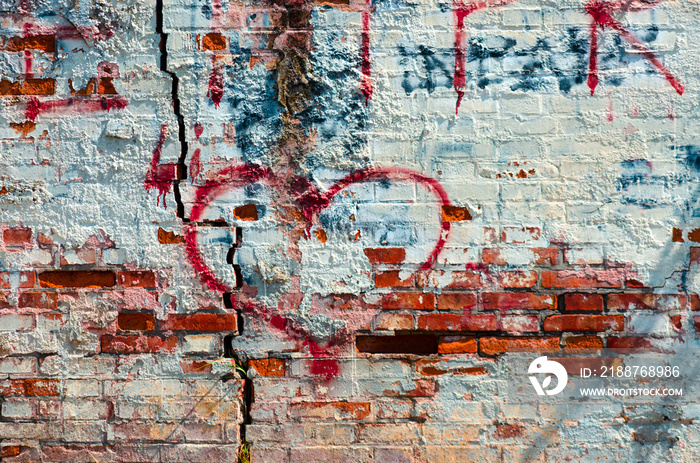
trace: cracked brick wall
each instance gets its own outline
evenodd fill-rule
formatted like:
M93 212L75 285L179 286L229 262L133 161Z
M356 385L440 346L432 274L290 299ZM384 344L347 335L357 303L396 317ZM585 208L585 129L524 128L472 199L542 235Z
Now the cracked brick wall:
M0 0L0 458L4 461L177 461L332 462L601 461L699 461L696 399L596 407L584 402L521 400L511 395L512 377L503 359L512 352L596 359L602 349L639 349L662 357L696 344L696 323L700 323L700 225L696 193L700 176L698 3L636 0L625 2L328 0ZM581 362L565 365L573 377Z

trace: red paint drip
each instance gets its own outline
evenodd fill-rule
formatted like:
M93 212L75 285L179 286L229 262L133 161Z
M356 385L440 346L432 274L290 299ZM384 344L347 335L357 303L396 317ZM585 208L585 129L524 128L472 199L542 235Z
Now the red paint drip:
M362 14L363 25L362 36L362 52L361 61L362 81L360 87L360 89L365 98L366 106L373 93L373 86L371 80L370 42L370 16L371 0L367 0L367 9Z
M80 112L90 112L109 111L113 109L123 109L128 105L128 101L124 98L120 96L118 97L103 97L84 99L86 98L71 98L41 102L36 98L31 98L25 110L25 117L33 122L40 113L51 113L59 111L70 110Z
M609 27L617 32L622 38L636 49L659 70L680 96L684 91L684 87L663 65L645 44L635 36L620 23L612 17L612 12L626 10L625 6L620 3L607 4L600 0L593 0L587 4L585 8L587 13L591 15L593 22L591 26L591 46L588 83L592 95L598 82L597 67L597 24L602 29ZM634 8L634 10L638 10L650 8L659 2L653 3Z
M215 58L213 58L212 63L212 69L210 78L208 83L209 89L207 95L211 100L214 104L217 109L220 103L223 96L223 89L224 87L223 76L219 67L217 67L215 62Z
M613 122L614 119L613 104L612 98L609 102L608 115L607 119L609 123L610 122Z
M177 167L174 163L160 164L160 159L162 151L167 134L167 127L165 123L161 127L159 139L154 149L152 159L144 183L144 188L148 191L156 188L159 192L157 199L158 206L162 195L164 207L167 209L166 196L171 190L173 180L175 180L176 176Z
M33 67L32 58L32 52L29 50L24 50L25 62L25 78L30 79L28 78L33 78L32 65ZM24 23L24 37L27 37L31 35L31 31L32 25L28 23Z
M201 162L200 157L201 153L201 149L197 148L194 152L191 159L190 163L189 174L190 172L191 182L193 182L200 175L201 171Z
M197 139L199 139L203 132L203 128L202 124L198 123L196 123L194 127L194 132Z

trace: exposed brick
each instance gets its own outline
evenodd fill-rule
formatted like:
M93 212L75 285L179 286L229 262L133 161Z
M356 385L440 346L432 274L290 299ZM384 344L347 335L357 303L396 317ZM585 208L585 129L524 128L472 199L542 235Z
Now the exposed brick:
M203 50L217 51L226 49L226 38L219 33L212 32L202 36L201 41L201 46Z
M482 294L483 308L491 310L528 309L535 310L556 309L557 305L557 297L554 295L544 295L529 293L486 293Z
M184 374L207 374L211 373L212 369L212 363L205 360L201 360L188 358L179 361L180 368Z
M610 349L649 349L654 347L654 345L648 338L640 337L608 337L607 342L607 347Z
M364 248L364 254L368 257L370 264L398 264L403 262L406 256L406 252L404 248Z
M113 78L109 77L105 77L100 79L99 78L98 89L98 94L103 95L117 95L118 93L115 87L114 88Z
M607 304L608 310L619 310L623 311L634 310L679 310L686 307L688 302L687 298L683 295L665 295L637 293L639 294L611 294L607 296Z
M48 379L28 378L26 379L17 379L4 381L0 382L0 395L11 396L56 396L60 395L60 380L54 379Z
M381 301L381 308L389 310L401 310L405 309L422 310L433 310L435 307L435 295L432 293L408 292L395 292L395 293L384 295Z
M298 402L290 405L290 414L293 419L315 419L354 420L361 420L369 416L370 412L370 403L366 402Z
M608 329L615 331L622 331L624 328L624 316L620 315L553 315L546 318L543 326L545 331L605 331Z
M542 286L546 288L618 288L622 287L622 278L618 271L611 270L592 270L588 271L548 271L542 273Z
M35 35L33 36L22 37L16 36L7 38L4 44L4 50L11 53L14 53L30 49L42 51L46 53L55 53L55 37L51 35Z
M683 235L683 230L673 227L672 230L672 241L675 242L684 242Z
M603 342L601 338L597 336L572 336L567 338L566 339L566 344L565 348L568 349L584 350L599 349L603 349Z
M27 227L11 227L3 231L3 239L6 246L14 246L21 247L29 245L32 243L32 239L33 233L31 228Z
M448 205L442 205L442 220L445 222L453 222L468 221L472 220L472 216L469 211L467 207L463 207Z
M379 319L376 323L376 330L389 330L393 331L406 330L412 330L414 322L413 316L409 314L382 313L379 317Z
M475 315L432 314L419 317L418 322L418 329L422 330L437 331L495 331L499 329L499 325L497 317L491 314L481 315Z
M21 308L33 308L48 309L52 310L57 308L57 295L54 293L28 291L23 291L18 296L18 306Z
M477 353L477 341L475 337L455 336L440 336L438 343L438 353L445 354L472 353Z
M194 314L174 314L168 315L167 319L163 322L159 322L159 330L188 331L210 331L214 332L233 331L237 330L237 314L222 314L196 313Z
M178 346L178 339L173 336L169 337L147 336L113 336L103 335L101 338L101 350L105 353L127 354L173 352Z
M537 315L504 315L501 320L502 330L513 333L534 332L538 332L540 327L539 318Z
M535 257L535 263L539 265L558 265L560 261L559 256L560 249L556 248L533 248L532 250Z
M413 274L409 274L403 279L400 278L400 271L396 270L390 270L392 271L377 272L375 278L375 283L377 287L410 287L414 286L415 282L415 278Z
M119 330L131 330L150 331L155 328L155 316L151 313L120 313L117 318Z
M157 232L158 239L159 243L164 244L177 244L184 243L184 236L178 235L173 232L164 230L163 228L159 228Z
M19 288L29 288L34 286L36 278L34 272L28 271L24 271L20 272L0 272L0 288L11 288L13 281L17 284Z
M458 292L444 292L437 297L437 306L438 310L451 310L472 309L476 304L476 296L474 293Z
M566 311L602 311L604 307L603 304L603 296L598 294L583 294L578 293L574 294L564 294L564 307Z
M371 353L378 353L417 354L421 355L437 353L437 337L429 335L406 335L386 336L356 335L356 347L358 352Z
M480 289L482 288L482 277L480 273L467 270L468 271L455 271L451 273L452 277L452 282L446 288Z
M690 265L695 265L700 264L700 247L692 246L694 247L690 247Z
M125 287L147 287L152 288L156 286L155 277L154 273L151 271L121 271L117 273L119 285Z
M502 250L497 248L484 248L482 251L482 263L489 265L507 265L507 259L501 255Z
M499 285L504 288L532 288L537 284L538 278L538 273L535 271L507 271L498 273Z
M248 203L248 204L236 207L233 210L233 214L236 219L244 221L257 221L259 217L257 207L252 203Z
M542 352L549 352L559 350L559 337L486 337L479 340L480 347L480 351L487 355L495 355L507 352L529 351Z
M52 287L56 288L63 287L113 287L116 283L116 278L114 272L110 271L45 271L38 274L39 283L41 287Z
M23 81L12 82L5 79L0 80L0 96L11 96L30 95L34 96L49 95L53 95L55 91L55 79L37 79L31 78Z
M258 374L263 376L282 377L286 375L286 365L285 360L276 358L266 358L262 359L253 359L249 360L249 368L253 368Z

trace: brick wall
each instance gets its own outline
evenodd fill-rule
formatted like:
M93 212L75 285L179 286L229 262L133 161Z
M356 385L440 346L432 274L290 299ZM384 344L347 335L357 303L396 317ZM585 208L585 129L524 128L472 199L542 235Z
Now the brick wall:
M518 399L509 389L515 381L505 360L510 353L597 358L602 349L635 349L662 357L697 347L696 327L700 325L700 222L695 196L700 168L698 133L698 10L696 2L646 1L535 2L530 0L481 2L315 1L124 0L119 2L7 0L0 3L0 355L0 453L2 461L221 461L258 462L675 461L698 461L696 398L630 404L624 400L598 408L586 402Z

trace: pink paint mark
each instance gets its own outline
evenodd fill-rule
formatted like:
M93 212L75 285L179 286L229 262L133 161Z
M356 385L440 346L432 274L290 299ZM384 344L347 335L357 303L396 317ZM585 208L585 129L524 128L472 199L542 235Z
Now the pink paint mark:
M503 6L517 0L489 0L473 1L465 4L462 0L453 0L453 15L456 23L455 30L454 46L455 68L453 79L453 86L458 96L455 113L457 116L464 94L464 90L466 86L466 60L467 56L466 47L466 31L464 25L464 21L467 16L473 12L484 9Z
M608 115L607 118L608 122L613 122L614 118L613 106L613 102L611 98L609 101L608 111Z
M32 60L32 52L29 50L24 50L25 62L25 78L30 79L28 78L33 78L33 74L32 69L33 65ZM25 23L23 27L24 31L24 36L25 38L31 35L32 24Z
M217 109L220 103L223 96L223 90L224 86L223 77L220 67L217 66L215 56L212 60L212 69L210 78L208 83L209 89L207 95L211 100L214 104Z
M25 117L34 122L36 118L40 113L51 113L61 111L90 112L109 111L113 109L123 109L128 105L128 101L120 96L115 97L107 97L85 98L75 97L64 99L48 101L40 101L36 98L31 98L25 110Z
M167 134L167 127L164 123L161 127L159 139L153 152L153 156L144 182L144 187L148 192L152 189L157 189L159 193L157 199L157 203L159 206L161 195L163 199L164 208L167 209L166 196L170 191L173 181L176 177L177 167L174 163L160 164L160 158Z
M663 65L644 43L636 37L611 15L615 12L630 10L637 11L650 8L658 4L660 0L653 2L643 2L638 6L631 1L625 5L621 3L606 3L601 0L592 0L587 4L585 8L587 12L593 19L593 23L591 27L591 54L589 68L589 85L592 95L598 82L597 71L597 51L597 25L603 29L607 26L614 30L627 42L636 49L660 71L680 96L684 91L684 87Z
M194 127L194 132L197 139L199 139L203 132L203 128L202 124L198 123L196 123Z
M361 61L362 81L360 87L360 89L365 98L366 106L373 93L373 86L371 80L370 42L370 30L371 0L367 0L367 8L362 12L363 28L361 37L362 41L362 52Z
M192 183L200 175L201 171L201 162L200 157L201 153L201 149L197 148L194 152L191 159L189 173L190 173L191 181Z

